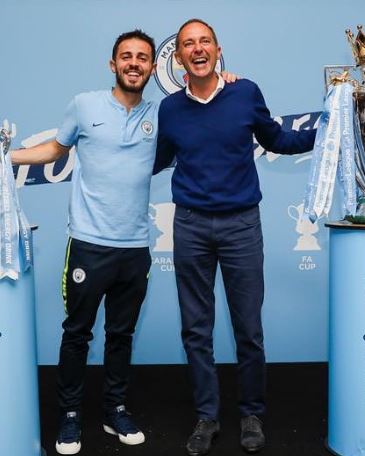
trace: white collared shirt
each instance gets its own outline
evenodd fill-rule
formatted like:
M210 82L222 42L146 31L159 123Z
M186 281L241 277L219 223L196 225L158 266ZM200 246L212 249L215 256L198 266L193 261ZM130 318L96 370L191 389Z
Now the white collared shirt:
M188 84L185 90L188 97L200 103L205 104L209 103L212 99L214 99L219 92L224 88L225 82L220 74L217 73L218 78L218 82L217 85L215 89L207 99L203 99L193 95L189 88Z

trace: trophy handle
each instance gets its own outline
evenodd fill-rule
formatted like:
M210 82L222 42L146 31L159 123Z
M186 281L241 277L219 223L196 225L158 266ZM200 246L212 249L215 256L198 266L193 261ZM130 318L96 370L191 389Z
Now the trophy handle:
M324 68L324 80L325 90L327 94L327 92L332 79L335 76L339 76L346 71L350 72L351 70L355 70L357 66L353 65L325 65Z
M291 204L288 208L288 215L294 220L298 222L300 218L300 212L296 206L292 205ZM296 211L296 215L295 213Z
M11 132L4 128L3 127L0 131L0 143L4 153L4 155L6 155L10 147L11 143Z

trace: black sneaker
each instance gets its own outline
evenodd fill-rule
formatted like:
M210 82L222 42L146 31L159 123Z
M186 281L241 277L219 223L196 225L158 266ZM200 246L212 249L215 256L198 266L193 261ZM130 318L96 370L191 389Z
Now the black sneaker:
M248 453L253 453L257 452L263 448L265 444L265 437L262 429L263 425L262 421L254 415L250 415L252 416L245 417L241 419L241 435L240 442L243 449Z
M124 405L120 405L109 412L105 416L104 423L103 427L105 432L114 435L118 435L120 442L129 445L135 445L143 443L145 441L145 437L143 433L136 427L131 418L129 413L126 412Z
M198 421L198 422L192 434L189 438L186 445L186 450L190 456L197 456L204 455L209 452L211 448L213 440L217 435L219 431L219 422L212 420L206 420L202 419Z
M79 412L74 411L70 411L61 416L60 428L58 436L56 443L56 450L59 454L66 455L73 455L78 453L81 449L81 444L80 437L81 433L80 426L80 416Z

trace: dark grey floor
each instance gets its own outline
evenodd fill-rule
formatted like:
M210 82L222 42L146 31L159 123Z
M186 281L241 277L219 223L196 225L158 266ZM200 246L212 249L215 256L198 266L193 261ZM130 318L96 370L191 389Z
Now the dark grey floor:
M101 393L103 372L101 367L91 366L87 368L87 378L83 411L83 423L81 456L115 455L136 456L185 456L185 442L195 423L189 381L186 366L133 366L128 405L137 423L146 434L146 442L140 446L130 447L120 444L117 438L104 433L102 428ZM325 448L325 440L327 432L327 365L323 363L297 364L268 364L268 375L267 403L268 409L265 425L268 446L258 454L264 456L326 456L330 455ZM239 445L239 417L236 404L236 388L235 367L231 365L218 365L221 389L221 432L211 452L211 456L235 456L244 454ZM40 367L40 389L42 436L42 444L49 456L56 455L54 443L57 432L57 420L58 416L55 389L56 367Z

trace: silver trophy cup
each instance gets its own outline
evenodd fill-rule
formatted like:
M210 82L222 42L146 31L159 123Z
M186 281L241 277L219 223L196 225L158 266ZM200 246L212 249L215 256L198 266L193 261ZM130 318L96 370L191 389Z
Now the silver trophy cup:
M356 38L350 30L346 30L347 37L352 49L355 61L355 65L329 65L324 68L326 90L330 84L340 84L346 82L351 82L354 87L354 101L353 105L354 109L354 129L355 151L356 185L357 183L357 206L356 215L352 216L350 215L346 216L347 220L353 223L361 224L365 224L365 35L360 24L357 28L358 32Z

